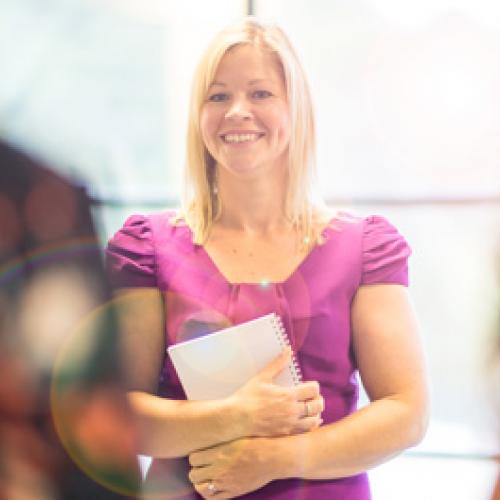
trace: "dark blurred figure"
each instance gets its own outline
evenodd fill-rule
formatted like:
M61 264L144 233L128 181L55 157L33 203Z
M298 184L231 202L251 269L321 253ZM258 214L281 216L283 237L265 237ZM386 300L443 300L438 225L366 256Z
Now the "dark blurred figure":
M112 499L138 495L139 472L135 450L135 434L122 385L117 330L108 288L104 276L99 248L85 191L69 183L20 152L0 142L0 496L2 500Z

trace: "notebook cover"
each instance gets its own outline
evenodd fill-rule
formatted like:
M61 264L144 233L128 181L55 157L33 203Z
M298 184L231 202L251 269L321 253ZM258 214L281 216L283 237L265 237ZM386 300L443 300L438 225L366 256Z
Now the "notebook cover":
M288 343L286 335L277 326L279 318L273 313L239 325L234 326L185 342L169 346L168 351L188 399L193 400L206 400L223 398L232 394L262 369L280 353ZM275 382L280 385L293 386L300 377L293 360L276 378Z

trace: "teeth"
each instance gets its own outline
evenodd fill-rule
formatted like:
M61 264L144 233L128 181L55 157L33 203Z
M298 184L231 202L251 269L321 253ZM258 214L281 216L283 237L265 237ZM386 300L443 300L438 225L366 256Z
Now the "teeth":
M223 137L226 142L235 143L245 142L252 141L256 140L259 136L258 134L252 133L249 133L245 134L228 134Z

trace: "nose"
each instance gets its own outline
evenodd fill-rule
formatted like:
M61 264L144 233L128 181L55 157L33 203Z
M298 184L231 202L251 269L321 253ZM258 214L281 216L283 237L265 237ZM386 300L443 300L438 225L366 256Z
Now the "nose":
M238 97L234 97L229 106L226 112L225 117L228 119L248 119L252 118L251 103L243 96Z

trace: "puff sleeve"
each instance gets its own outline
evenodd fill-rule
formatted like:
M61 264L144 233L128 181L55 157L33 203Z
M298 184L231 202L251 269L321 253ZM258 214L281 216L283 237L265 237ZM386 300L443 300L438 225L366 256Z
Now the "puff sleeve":
M110 240L106 249L106 266L109 279L113 287L117 288L130 287L157 287L156 262L151 225L147 217L135 215L128 218L123 226Z
M385 218L378 216L371 216L364 219L364 225L362 249L362 268L361 285L383 283L388 283L401 284L408 287L408 267L407 260L411 253L411 249L406 241L393 225L388 222Z

